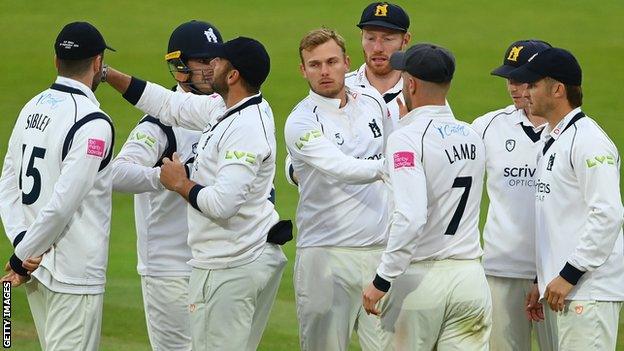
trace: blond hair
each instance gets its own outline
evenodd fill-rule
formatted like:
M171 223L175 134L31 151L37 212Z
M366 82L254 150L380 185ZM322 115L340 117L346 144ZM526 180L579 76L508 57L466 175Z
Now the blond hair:
M332 40L342 49L343 55L346 54L346 47L344 38L334 30L327 28L319 28L321 29L316 29L309 32L301 39L299 47L299 53L302 64L304 62L302 54L303 50L310 51L319 46L323 44Z

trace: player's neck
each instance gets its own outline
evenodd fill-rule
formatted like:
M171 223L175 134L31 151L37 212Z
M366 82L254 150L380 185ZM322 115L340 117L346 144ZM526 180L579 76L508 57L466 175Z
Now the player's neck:
M63 76L63 77L71 79L79 82L85 85L91 89L92 89L93 80L93 76L92 75L80 76L64 76L59 74L59 76Z
M224 96L222 96L225 102L226 108L228 109L242 101L244 99L257 94L255 93L249 93L243 88L239 86L230 86L228 93Z
M559 106L555 106L551 111L546 118L549 124L550 129L553 130L564 118L567 115L574 109L568 104L560 104Z
M399 71L393 70L387 74L383 75L375 75L366 65L365 70L366 77L372 86L381 94L383 94L392 88L397 84L401 77L401 72Z
M524 109L524 112L528 119L534 127L538 127L546 123L547 123L547 120L545 118L538 116L532 115L529 111L528 109Z

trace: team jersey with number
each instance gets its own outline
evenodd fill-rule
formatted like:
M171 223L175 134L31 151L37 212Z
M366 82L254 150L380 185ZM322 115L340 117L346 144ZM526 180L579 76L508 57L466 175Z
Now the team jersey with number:
M482 252L479 241L478 223L485 162L485 152L483 142L477 133L466 123L456 120L448 106L430 106L417 107L401 119L401 127L390 136L386 151L394 209L387 246L376 273L383 279L391 281L404 272L411 262L451 259L459 260L480 258Z
M382 178L383 168L384 132L382 121L387 115L387 110L377 91L368 90L348 89L346 106L340 107L341 100L323 97L311 91L307 97L297 105L288 117L285 127L285 137L288 150L292 158L293 168L299 180L299 199L297 211L298 236L297 247L328 246L361 247L384 244L388 224L387 193L385 185L377 180Z
M130 193L134 193L135 222L137 233L138 263L137 270L140 275L159 276L189 276L191 268L187 263L191 258L191 251L187 243L188 236L187 203L179 194L165 189L160 182L160 166L164 157L172 158L174 151L178 154L183 163L190 164L194 161L197 143L202 132L176 127L166 126L153 116L145 115L133 130L113 162L113 190Z
M510 105L505 108L488 113L476 119L472 125L484 142L486 153L487 191L490 202L483 235L484 241L484 252L483 263L486 274L501 277L535 279L535 227L530 224L535 222L535 176L538 152L543 148L539 137L544 126L534 127L522 110Z
M567 296L566 300L624 301L624 245L622 227L624 220L624 209L622 205L620 187L620 159L616 146L594 120L584 115L579 108L572 110L553 130L546 126L543 137L545 144L544 151L539 153L536 198L536 214L537 268L539 288L542 297L547 285L559 274L569 281L581 278Z
M128 90L124 95L129 101L145 112L160 119L163 123L203 131L198 143L196 157L192 167L191 179L199 184L190 194L188 213L189 235L188 241L193 257L188 263L192 266L203 269L217 269L240 266L256 259L263 252L269 229L278 222L279 217L270 198L272 193L276 152L275 129L272 111L269 105L260 94L248 97L226 110L222 98L217 95L204 96L170 91L162 87L133 78Z
M402 92L403 84L403 80L401 77L398 82L391 88L382 94L382 97L387 106L388 112L383 124L386 135L386 139L391 133L399 127L398 124L400 118L399 111L399 106L397 100L399 97L404 103L404 98ZM358 89L369 89L376 90L370 83L366 76L366 64L362 64L358 70L345 74L345 85Z
M98 294L104 291L108 253L109 233L111 210L111 169L109 162L112 156L114 136L113 126L109 117L103 113L92 91L86 85L68 78L58 77L52 87L39 94L29 101L20 112L11 136L0 182L0 211L7 235L16 244L15 255L22 260L43 255L40 267L32 273L43 285L55 292L83 294Z

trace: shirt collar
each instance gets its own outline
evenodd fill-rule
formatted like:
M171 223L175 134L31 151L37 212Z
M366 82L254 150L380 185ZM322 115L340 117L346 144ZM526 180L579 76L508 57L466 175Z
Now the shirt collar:
M551 131L549 123L545 126L544 133L542 133L544 139L553 138L555 141L560 136L562 132L573 117L581 111L581 107L577 107L564 116L564 117Z
M310 90L309 93L310 98L318 105L322 107L327 109L336 111L340 109L341 99L324 97ZM347 105L349 101L348 93L347 96Z
M412 123L415 119L420 118L420 116L424 116L433 118L448 117L453 117L452 111L449 105L447 104L445 105L427 105L416 108L411 111L404 116L399 120L399 124L403 126L407 125Z
M58 76L55 81L56 84L62 85L77 89L84 93L86 97L94 103L97 107L101 106L99 102L91 89L81 82L67 77Z
M226 110L223 114L218 120L219 122L234 113L247 107L242 105L254 104L258 104L262 101L262 97L261 93L257 93L257 94L250 96L248 96ZM260 100L258 102L254 101L249 101L253 99L258 100Z
M370 82L366 76L366 62L358 68L356 75L356 79L359 85L369 88L375 89ZM396 93L402 90L403 86L403 81L402 76L395 85L391 88L384 92L382 95Z

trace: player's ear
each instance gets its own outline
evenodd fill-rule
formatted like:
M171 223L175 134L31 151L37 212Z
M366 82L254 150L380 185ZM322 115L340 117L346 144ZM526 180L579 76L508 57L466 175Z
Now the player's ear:
M58 72L60 65L60 63L58 58L55 54L54 57L54 63L55 67L57 70Z
M345 62L346 66L345 69L345 73L348 73L350 70L350 58L349 56L345 54Z
M411 34L410 32L406 32L403 36L403 41L401 46L401 50L404 50L405 48L409 43L411 39Z
M304 64L302 63L299 64L300 73L302 74L303 78L307 79L307 75Z
M234 68L227 73L227 81L228 85L234 85L240 78L240 72Z
M102 65L103 55L99 54L101 55L96 55L93 61L92 66L93 64L92 68L94 73L100 72L102 68Z

